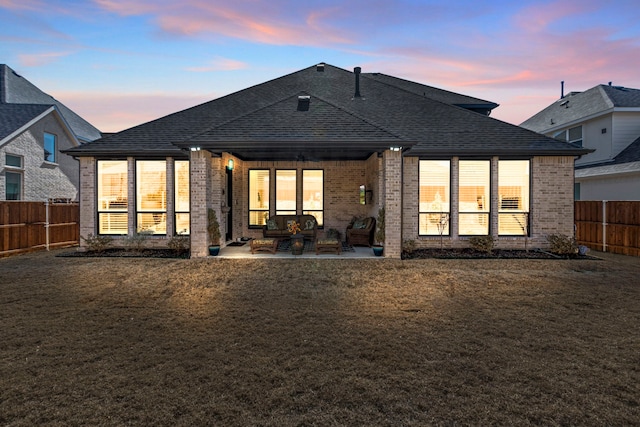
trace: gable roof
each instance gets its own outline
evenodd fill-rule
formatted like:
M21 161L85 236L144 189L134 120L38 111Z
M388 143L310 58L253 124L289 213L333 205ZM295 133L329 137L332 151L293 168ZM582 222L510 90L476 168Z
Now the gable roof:
M0 147L4 144L27 129L33 124L49 114L53 114L62 125L64 130L68 135L73 144L79 145L79 142L65 119L58 111L56 106L50 105L28 104L0 104L0 116L3 120L0 120Z
M301 152L310 152L317 159L364 158L393 145L404 147L405 155L423 156L436 155L482 156L497 155L525 156L538 155L583 155L587 150L518 127L397 86L385 77L360 74L360 97L355 96L355 73L326 64L322 67L313 66L132 128L67 151L74 156L187 156L186 148L196 145L215 154L226 151L245 159L257 159L274 148L280 159L298 159ZM301 93L311 97L308 111L298 111L296 102ZM346 148L355 146L357 152L347 153Z
M640 108L640 90L617 86L599 85L582 92L573 92L555 102L525 121L520 125L524 128L543 133L554 128L560 128L567 124L609 112L616 108Z
M54 105L63 116L78 139L82 142L92 141L101 138L100 131L63 104L41 90L27 80L18 74L8 66L4 64L0 64L0 104L32 104L45 105L49 106Z

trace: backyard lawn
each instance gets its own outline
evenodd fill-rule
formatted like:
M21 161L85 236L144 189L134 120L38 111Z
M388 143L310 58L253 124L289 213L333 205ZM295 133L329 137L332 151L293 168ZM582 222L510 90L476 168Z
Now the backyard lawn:
M603 260L454 260L206 259L202 260L85 258L56 257L57 250L0 259L0 426L73 425L365 426L482 425L640 425L640 258L605 255Z

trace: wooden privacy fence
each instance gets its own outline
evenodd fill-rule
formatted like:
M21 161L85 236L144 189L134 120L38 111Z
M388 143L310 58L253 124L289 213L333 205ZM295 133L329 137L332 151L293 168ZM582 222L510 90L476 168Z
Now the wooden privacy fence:
M640 256L640 201L575 201L576 240L581 244L595 250L628 255Z
M69 246L79 244L79 203L60 203L13 201L0 201L0 257L40 249L48 250L52 247Z

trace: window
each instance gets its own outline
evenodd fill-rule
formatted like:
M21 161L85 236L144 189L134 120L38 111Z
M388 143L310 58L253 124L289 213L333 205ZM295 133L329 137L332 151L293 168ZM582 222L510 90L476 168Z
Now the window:
M270 170L249 170L249 226L258 227L265 225L269 215L269 206L270 194L269 190L270 184Z
M582 126L578 126L572 128L559 131L554 134L553 133L553 137L567 142L574 143L582 147L583 140L582 139Z
M500 160L498 165L498 190L499 204L498 235L515 235L524 236L528 235L530 180L530 162L526 160Z
M127 217L128 201L127 188L128 177L126 160L121 160L111 161L97 161L98 233L101 234L127 234L128 230L127 225L128 222Z
M55 163L56 161L56 154L57 150L56 143L56 135L51 134L44 132L44 160L48 162Z
M294 215L297 213L296 198L297 181L296 180L297 170L276 170L276 214L280 215L283 214L290 214Z
M6 154L6 163L5 161L6 166L11 167L18 168L22 169L22 158L23 157L14 155Z
M421 160L419 164L419 235L449 235L450 204L450 160Z
M190 198L189 167L189 161L174 161L175 174L174 172L175 180L175 233L179 235L186 235L190 234Z
M18 172L12 172L6 171L5 174L6 181L5 198L7 200L22 200L22 173Z
M490 190L490 162L486 160L472 161L462 159L459 163L459 235L489 235Z
M152 160L154 161L136 161L136 199L137 233L143 232L151 234L166 234L166 161Z
M302 183L302 204L303 214L309 214L315 217L319 227L323 226L323 170L303 170L302 173L303 178Z

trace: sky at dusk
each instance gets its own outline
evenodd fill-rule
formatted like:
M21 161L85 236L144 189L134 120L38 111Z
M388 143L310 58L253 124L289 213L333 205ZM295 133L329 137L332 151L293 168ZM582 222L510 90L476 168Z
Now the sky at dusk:
M560 97L560 81L565 80L565 92L580 91L606 83L640 89L640 4L638 0L494 1L363 0L335 1L236 0L232 1L198 0L95 0L91 1L27 0L0 0L0 60L41 89L64 103L104 132L116 132L322 62L350 70L359 65L364 72L380 72L499 103L491 116L517 125Z

